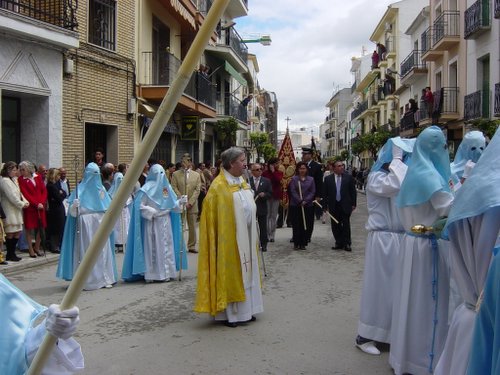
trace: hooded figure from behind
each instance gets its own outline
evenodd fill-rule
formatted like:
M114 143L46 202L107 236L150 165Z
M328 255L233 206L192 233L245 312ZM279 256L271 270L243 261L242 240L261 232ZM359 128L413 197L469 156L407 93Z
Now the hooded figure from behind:
M183 245L180 214L185 197L178 199L169 182L161 165L155 164L150 169L144 185L137 193L134 201L122 273L122 278L126 281L133 281L143 279L147 281L169 281L175 277L180 265L180 257L182 252L182 268L187 270L187 262L186 251L179 251Z
M102 184L99 167L94 163L89 163L86 167L82 180L73 191L68 199L69 211L64 231L60 258L56 276L65 280L72 280L75 273L90 243L102 221L103 217L111 202L111 198ZM115 260L113 233L112 233L103 248L85 285L84 290L92 290L112 286L117 280L117 274Z

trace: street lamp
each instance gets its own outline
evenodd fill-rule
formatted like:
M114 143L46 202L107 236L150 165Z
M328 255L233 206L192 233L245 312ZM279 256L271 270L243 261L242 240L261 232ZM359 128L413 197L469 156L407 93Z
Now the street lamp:
M272 40L270 35L260 35L259 37L252 39L242 39L242 42L247 43L245 44L252 43L259 43L263 45L263 46L267 46L271 45Z

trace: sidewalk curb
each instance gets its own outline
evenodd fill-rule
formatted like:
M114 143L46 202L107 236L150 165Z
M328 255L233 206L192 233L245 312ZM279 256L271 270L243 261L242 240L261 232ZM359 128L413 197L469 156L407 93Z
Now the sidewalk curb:
M0 266L0 272L4 275L11 275L19 273L25 270L34 268L45 265L57 263L59 259L59 254L47 253L46 256L38 257L35 259L30 258L23 253L23 260L16 262L8 262L9 264L5 266Z

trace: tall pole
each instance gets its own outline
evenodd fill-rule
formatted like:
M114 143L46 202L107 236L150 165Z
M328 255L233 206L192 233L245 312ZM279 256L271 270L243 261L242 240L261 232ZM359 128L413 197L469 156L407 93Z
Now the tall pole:
M152 122L131 163L130 168L103 218L102 222L94 236L87 250L84 258L78 268L60 305L61 311L74 306L95 263L114 226L128 197L131 193L145 165L160 137L163 132L164 126L172 115L193 73L196 68L205 48L208 43L230 0L215 0L197 34L179 70L175 79L163 100ZM48 358L56 343L57 338L47 333L28 371L28 375L37 375L41 373Z
M288 131L289 120L290 122L291 120L287 115L287 119L286 117L285 120L287 124L286 127L287 125L287 129L286 130Z

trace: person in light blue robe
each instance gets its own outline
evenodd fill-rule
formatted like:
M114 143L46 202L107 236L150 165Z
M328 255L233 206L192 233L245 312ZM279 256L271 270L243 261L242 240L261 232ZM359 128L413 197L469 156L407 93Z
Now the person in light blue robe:
M454 185L459 185L460 180L462 177L466 164L469 160L476 164L487 145L485 143L485 138L482 132L477 130L466 133L458 148L453 161L450 166L452 177L452 181Z
M417 224L430 227L439 219L447 216L454 198L449 185L451 171L446 139L441 129L436 126L430 126L422 131L417 138L411 157L409 167L396 200L398 214L405 231L401 243L395 278L398 282L394 290L394 296L391 329L391 343L389 361L396 375L407 373L418 375L432 372L443 348L448 328L449 282L450 284L447 248L441 246L433 234L414 234L412 228Z
M486 148L467 180L456 193L453 207L450 212L444 232L450 241L450 259L451 273L454 279L463 302L455 309L451 322L444 350L435 371L436 375L459 374L466 374L471 348L474 323L477 315L476 311L480 301L492 256L492 251L497 241L500 225L500 132L498 131ZM480 375L488 372L475 372Z
M131 194L127 199L120 216L116 222L113 233L114 233L115 247L119 249L123 250L123 245L126 243L128 230L130 223L130 218L132 209L132 205L133 201ZM123 180L124 176L121 172L118 172L113 175L113 181L111 187L108 191L108 193L112 199L113 199L117 192Z
M187 269L187 259L185 246L181 253L181 246L183 246L180 213L182 209L182 202L186 198L178 199L167 179L163 167L156 163L150 169L144 185L136 194L134 201L122 271L122 278L126 281L134 281L142 279L149 281L169 281L176 277L175 273L180 269L180 258L182 254L182 269Z
M69 211L64 230L60 257L56 276L61 279L72 280L77 268L81 261L111 202L111 198L102 184L99 167L94 163L89 163L85 169L83 179L73 191L68 199ZM115 259L113 232L109 238L101 252L87 280L84 289L88 291L105 287L109 288L117 282L117 273Z
M25 374L47 330L51 331L43 319L47 311L45 307L34 301L15 286L0 273L0 319L1 323L0 338L0 374L11 375L21 375ZM42 371L42 375L55 375L70 374L82 370L84 366L84 361L80 346L72 337L64 339L59 338L57 344Z
M384 146L379 151L376 163L372 167L367 179L366 192L368 215L366 227L368 234L366 242L365 261L358 327L358 334L355 345L365 353L379 356L380 352L376 346L376 342L390 343L393 290L398 283L394 278L401 241L404 231L399 218L394 200L398 193L407 170L405 162L409 160L416 139L402 139L398 136L388 140Z
M496 248L495 255L488 273L482 301L476 320L473 336L471 355L467 375L496 375L500 374L500 255L497 254L500 249Z

